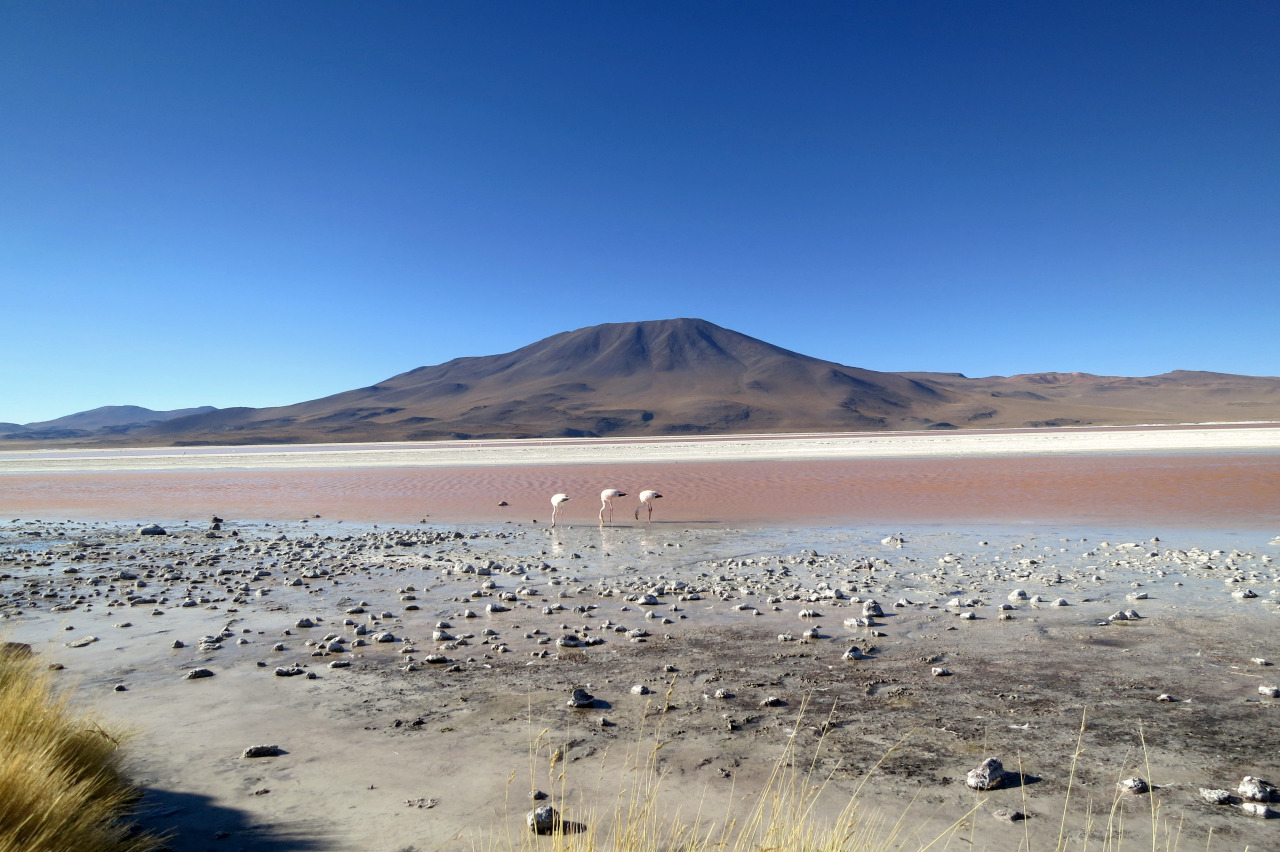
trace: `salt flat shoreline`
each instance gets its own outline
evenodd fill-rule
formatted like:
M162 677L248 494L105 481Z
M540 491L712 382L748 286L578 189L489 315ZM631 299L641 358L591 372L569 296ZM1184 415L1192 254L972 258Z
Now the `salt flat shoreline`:
M1151 780L1165 823L1183 834L1183 848L1273 849L1280 820L1253 819L1236 806L1207 804L1198 788L1235 789L1245 775L1280 780L1273 742L1280 729L1279 701L1258 689L1276 683L1274 633L1280 590L1273 533L1152 529L1130 539L1109 526L1086 531L934 529L684 529L676 527L362 525L315 519L285 523L234 520L167 524L162 534L143 535L134 524L16 521L0 524L0 622L7 640L27 643L84 705L131 731L127 772L144 793L136 817L145 828L172 833L173 852L502 848L502 837L521 838L534 788L567 817L604 833L627 814L612 807L634 779L635 756L669 739L653 765L664 779L656 808L710 830L715 819L765 791L772 768L792 746L831 789L816 808L834 814L855 795L867 820L908 817L918 838L941 837L976 810L958 838L975 851L1054 847L1065 817L1074 848L1105 848L1095 807L1111 803L1124 821L1126 849L1151 848L1151 805L1145 796L1116 796L1116 780L1137 775ZM966 773L989 755L1019 773L1018 783L977 795L963 784ZM274 757L244 758L246 747L278 745ZM587 704L567 705L576 688L591 693Z
M499 466L676 463L692 461L775 461L1042 456L1089 454L1280 452L1280 428L1276 423L1245 426L1219 426L1075 429L1037 431L811 434L655 439L548 439L371 444L331 444L276 446L46 450L0 452L0 474L17 473L185 471L483 467Z

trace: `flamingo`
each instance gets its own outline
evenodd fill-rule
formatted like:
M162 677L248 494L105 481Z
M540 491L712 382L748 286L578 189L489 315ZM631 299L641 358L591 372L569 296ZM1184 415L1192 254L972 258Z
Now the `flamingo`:
M551 526L553 528L555 527L556 519L556 515L559 508L563 503L567 502L571 499L567 494L561 493L557 493L551 497L551 503L553 507Z
M653 507L653 501L664 496L654 490L645 490L639 493L639 504L635 510L634 517L638 522L640 510L647 507L648 511L648 522L651 523Z
M602 505L599 515L601 527L605 524L604 515L607 508L609 517L609 523L612 524L612 500L618 497L622 497L627 496L626 493L617 489L607 489L601 492L601 497Z

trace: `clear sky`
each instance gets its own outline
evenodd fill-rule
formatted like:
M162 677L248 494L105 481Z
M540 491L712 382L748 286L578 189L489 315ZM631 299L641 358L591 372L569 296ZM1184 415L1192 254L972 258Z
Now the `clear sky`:
M1143 376L1181 368L1280 376L1280 4L1273 2L828 2L329 2L51 0L0 5L0 421L27 423L110 404L176 407L291 404L459 356L503 353L558 332L600 323L694 316L809 355L870 369L952 371L975 376L1048 370Z

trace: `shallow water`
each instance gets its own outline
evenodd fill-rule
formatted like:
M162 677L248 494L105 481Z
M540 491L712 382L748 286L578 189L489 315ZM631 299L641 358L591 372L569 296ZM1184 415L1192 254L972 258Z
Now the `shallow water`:
M596 523L601 489L616 486L631 495L615 501L614 518L621 525L634 525L635 493L650 487L665 495L655 505L654 526L813 526L871 524L1044 525L1261 530L1280 528L1280 455L1269 453L1198 454L912 459L444 468L406 468L273 471L0 474L0 516L177 520L210 516L283 520L318 515L352 521L402 523L423 520L441 523L549 522L551 493L565 492L573 498L560 512L561 523Z

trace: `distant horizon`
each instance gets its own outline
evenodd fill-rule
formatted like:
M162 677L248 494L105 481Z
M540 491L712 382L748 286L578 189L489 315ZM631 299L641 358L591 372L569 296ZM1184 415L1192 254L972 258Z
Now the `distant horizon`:
M914 374L927 373L972 379L995 378L1014 378L1020 376L1051 375L1076 375L1095 376L1101 378L1148 378L1182 372L1191 373L1219 373L1223 371L1201 370L1176 368L1168 371L1140 376L1126 376L1115 373L1090 373L1082 371L1052 370L1039 370L981 376L974 376L956 371L936 370L912 370L876 371L899 374ZM119 403L108 403L37 420L23 422L0 417L0 423L14 423L18 425L29 426L59 420L70 416L98 411L102 409L125 408L135 407L162 414L170 412L210 407L204 403L177 406L173 408L162 409L133 402L121 402ZM459 358L476 357L484 357L512 352L547 338L542 338L537 341L530 341L505 352L470 356L456 356L432 365L415 365L388 376L383 376L367 384L371 385L413 370L440 365ZM239 403L212 407L216 409L237 408L269 408L286 406L307 401L302 399L293 399L288 401L252 406ZM1258 374L1226 374L1255 378L1280 378ZM364 385L358 385L351 388L343 388L333 391L333 394L345 392ZM547 336L552 337L558 334L583 329L567 329ZM664 320L637 320L633 322L670 321L675 317ZM792 350L803 356L810 355L802 351ZM860 367L856 364L844 364L841 366ZM627 323L602 323L597 325L623 324ZM694 318L715 324L713 321ZM762 340L767 344L773 341ZM738 331L735 329L726 329L730 331Z
M1062 5L813 2L799 5L671 2L622 7L571 0L548 7L503 0L479 4L296 2L199 4L60 2L8 4L0 31L5 131L0 140L0 422L41 422L107 405L269 407L322 397L454 358L508 352L559 332L640 317L693 316L815 358L881 372L946 372L981 377L1053 372L1142 377L1184 370L1280 377L1280 348L1272 327L1280 312L1280 8L1273 4L1090 2Z

